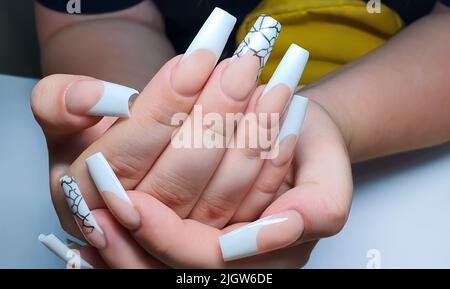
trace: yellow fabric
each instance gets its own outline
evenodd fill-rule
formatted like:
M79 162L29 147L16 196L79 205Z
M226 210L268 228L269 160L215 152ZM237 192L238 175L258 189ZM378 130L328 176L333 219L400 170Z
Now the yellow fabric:
M267 14L278 20L282 25L281 33L267 64L261 76L261 83L267 83L274 70L291 43L296 43L310 52L310 59L301 80L301 84L308 84L328 73L378 47L395 34L403 27L403 22L396 12L382 4L381 13L368 13L366 9L366 2L359 0L264 0L258 7L247 16L238 31L236 40L240 43L260 14Z

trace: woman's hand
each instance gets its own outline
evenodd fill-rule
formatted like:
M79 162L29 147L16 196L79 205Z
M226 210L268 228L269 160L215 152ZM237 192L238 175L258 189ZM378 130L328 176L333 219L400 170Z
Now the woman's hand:
M170 146L161 154L176 129L183 130L183 125L179 128L168 125L168 116L180 111L189 111L196 99L195 95L199 95L197 102L208 112L224 113L256 110L264 102L255 100L265 99L265 105L268 113L282 112L298 80L294 73L287 76L274 74L274 83L268 85L268 92L263 92L261 88L254 91L255 83L247 75L257 74L267 55L262 55L250 53L241 55L231 63L224 61L214 71L208 82L209 73L214 67L217 54L208 60L208 49L197 49L187 53L187 59L176 58L168 63L152 81L140 96L133 107L133 116L128 120L118 122L82 154L68 170L71 176L75 176L81 188L78 195L72 196L73 179L62 178L62 186L78 224L82 229L89 242L101 250L106 260L115 247L111 235L107 238L88 208L105 207L95 192L95 188L88 176L84 160L101 150L113 166L114 170L128 190L139 186L150 178L150 187L141 191L148 192L170 206L181 218L199 219L204 222L220 228L232 217L246 192L253 185L249 196L264 193L266 197L256 206L255 217L271 200L267 195L273 196L289 166L292 152L286 153L288 161L280 163L259 160L246 163L244 157L253 155L240 154L240 150L226 154L224 160L217 168L226 149L194 149L178 150ZM61 131L65 131L66 119L71 117L64 108L57 117L49 111L36 109L38 119L44 124L55 123ZM62 193L55 185L54 200L64 227L75 233L72 219L68 213ZM196 201L213 175L213 187L226 188L222 179L243 190L231 196L232 190L225 191L206 190L208 198L203 204L211 204L212 210ZM126 244L129 250L121 250L122 253L128 252L127 262L133 260L132 255L141 256L143 251L127 236L119 233L121 229L116 225L117 232L116 236L122 236L119 243ZM124 226L130 229L136 229L140 223L130 219L123 221L122 216L134 216L117 210L119 202L105 201ZM235 160L244 160L244 168L248 168L250 173L242 178L234 173L232 165ZM219 199L225 195L225 204L232 204L225 210L220 211L223 215L216 214L219 202L211 203L210 200ZM59 87L59 98L54 103L65 106L66 87ZM180 95L178 90L183 90L194 93L194 97ZM262 166L261 177L265 173L276 178L259 178L258 174ZM53 184L57 184L61 174L52 176ZM243 43L247 45L259 41L249 38ZM259 190L266 187L268 179L271 183L271 190ZM143 264L155 266L156 262L152 261ZM297 138L287 148L292 150ZM201 165L192 167L201 158ZM152 171L157 181L156 186L152 178ZM277 27L269 24L267 29L274 29ZM196 76L189 72L189 68L196 72ZM147 134L146 128L156 134ZM198 39L193 46L199 48ZM284 67L280 72L290 71ZM211 175L216 169L219 174ZM104 198L106 192L100 190ZM243 204L253 204L244 200ZM134 139L126 138L133 135ZM192 65L200 63L199 67ZM228 141L230 136L224 136ZM236 219L244 217L237 215Z
M297 268L302 266L307 260L316 240L336 234L344 224L349 211L352 189L351 171L344 138L331 116L319 105L311 100L303 131L300 136L301 140L296 149L292 180L287 180L275 200L263 213L260 220L252 223L235 223L221 230L194 220L181 218L170 208L148 194L136 191L128 191L129 197L140 217L139 226L128 232L118 228L116 220L124 222L113 206L109 207L116 219L107 211L103 209L94 210L93 214L103 229L108 240L108 248L99 251L108 265L115 267L154 267L155 257L167 266L185 268L198 267L202 268L237 267ZM133 246L122 241L130 238L129 233L144 248L145 252L134 253ZM255 190L253 198L257 198L268 199L263 192ZM83 258L95 262L91 253L87 251L82 251ZM259 254L263 255L237 260L244 257Z
M186 130L187 124L173 123L173 116L182 112L186 114L191 111L194 104L199 106L207 113L213 113L223 116L228 113L238 113L250 111L280 115L286 106L302 72L306 60L303 49L294 46L288 58L284 60L284 65L295 66L288 76L282 68L265 91L261 88L255 90L257 76L264 65L278 35L280 27L276 21L266 16L261 17L232 60L226 60L214 67L234 23L234 18L223 11L217 10L204 26L184 56L173 59L164 66L140 95L132 109L132 118L118 121L90 146L69 166L73 154L63 156L62 166L53 166L51 177L53 200L64 229L79 236L71 215L75 214L79 226L91 232L93 220L87 220L76 212L73 196L63 190L70 190L68 178L60 182L63 172L77 180L86 201L85 209L105 206L96 193L96 189L87 172L85 160L99 152L103 153L110 162L116 174L127 189L137 188L161 199L184 218L190 213L220 162L234 131L224 134L220 130L220 126L202 126L203 133L213 132L215 136L224 138L223 147L205 148L175 148L169 144L172 136ZM76 122L76 132L100 119L82 115L92 110L92 99L98 99L103 84L97 80L81 81L75 76L55 76L38 84L32 103L35 114L48 136L53 131L58 136L72 129L72 123ZM247 191L243 190L236 193L237 198L218 226L223 226L230 218ZM253 183L252 177L258 174L262 161L257 161L257 165L248 169L249 175L238 180L248 186ZM101 247L105 241L100 234L90 234L94 240L88 240ZM230 160L240 160L247 154L239 155L242 151L235 150ZM94 86L96 90L89 91L90 95L77 87ZM83 105L70 100L74 95L84 100ZM111 98L104 87L101 100ZM77 142L77 136L86 133L82 132L69 139L72 144ZM238 184L231 175L227 179L234 184ZM225 166L223 176L230 169L229 164ZM67 211L66 201L68 201L72 212ZM216 195L208 194L210 200ZM286 155L291 156L293 148ZM251 98L253 104L248 107ZM58 187L62 184L63 191Z

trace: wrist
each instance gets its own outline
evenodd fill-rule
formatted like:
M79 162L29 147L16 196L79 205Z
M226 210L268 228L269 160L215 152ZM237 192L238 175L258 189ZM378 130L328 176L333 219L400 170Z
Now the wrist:
M340 131L347 148L350 154L353 131L352 122L350 118L350 114L347 113L345 108L340 101L339 103L337 96L336 98L332 97L333 93L329 89L323 88L319 85L310 85L312 86L307 86L299 90L297 94L307 97L321 106L323 110L325 110Z

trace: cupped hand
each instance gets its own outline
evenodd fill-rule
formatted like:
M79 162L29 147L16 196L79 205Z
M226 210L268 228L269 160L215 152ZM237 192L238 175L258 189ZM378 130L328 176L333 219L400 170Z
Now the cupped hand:
M104 225L90 210L105 208L102 197L114 215L125 228L135 230L143 225L146 220L141 210L134 214L124 208L130 200L123 190L121 198L107 192L108 183L99 189L101 196L97 195L95 185L99 186L94 175L92 182L85 164L91 160L93 168L104 162L110 162L112 174L116 174L126 189L136 189L152 196L174 211L179 218L193 220L194 224L204 223L203 228L222 228L232 218L236 221L254 219L272 200L279 187L289 167L293 148L297 140L285 142L285 157L267 161L254 157L260 150L213 148L175 148L169 144L172 137L185 130L186 122L172 123L172 116L183 111L186 116L177 120L185 120L195 103L206 112L213 112L218 114L263 111L270 113L282 113L297 82L302 69L291 79L292 71L285 68L273 76L274 82L268 84L268 89L255 89L257 76L268 55L262 50L255 49L252 45L261 45L260 41L269 40L269 53L275 39L246 38L233 59L224 61L214 68L221 45L216 42L212 44L200 41L206 36L201 32L185 55L168 62L143 91L133 105L131 118L117 121L113 119L85 116L86 112L92 112L93 108L86 95L86 91L99 97L103 88L102 100L107 93L106 84L96 80L82 81L83 77L71 76L55 76L40 83L33 94L33 109L45 132L52 152L52 196L64 229L80 237L72 218L73 214L86 239L100 250L104 258L110 261L121 244L129 250L119 250L127 255L126 264L133 264L133 256L140 257L147 246L138 247L124 229L116 225L116 235L107 234ZM227 144L232 137L212 126L202 128L223 137ZM273 32L278 27L263 17L258 26ZM161 265L150 256L142 263L151 267ZM67 154L60 148L69 143L75 148ZM71 102L69 95L84 99L84 103ZM62 178L62 191L59 187L59 178L64 174L71 176ZM102 152L106 159L98 161L98 152ZM242 164L242 174L236 173L238 164ZM115 87L131 95L132 90ZM74 158L83 148L83 153L70 165ZM294 195L295 188L284 195ZM67 200L73 212L67 210ZM111 266L118 265L112 261ZM114 122L113 126L106 130Z
M117 221L123 222L111 206L111 213L104 209L94 210L93 213L107 236L112 236L107 240L114 249L99 250L109 267L134 267L153 268L155 264L148 265L149 260L155 261L154 257L165 265L178 268L237 268L241 267L272 268L297 268L305 264L315 244L318 239L336 234L344 224L350 208L352 189L351 170L345 142L339 129L329 114L318 104L311 100L299 143L296 149L292 170L293 176L292 180L287 179L273 201L264 211L257 221L250 223L235 223L221 229L187 218L182 218L159 200L148 194L136 191L129 191L128 195L140 217L140 226L130 231L118 229ZM130 254L132 246L121 240L133 237L146 252ZM83 258L94 261L94 256L88 252L83 251ZM254 199L259 194L263 194L262 198L268 199L263 191L254 190Z

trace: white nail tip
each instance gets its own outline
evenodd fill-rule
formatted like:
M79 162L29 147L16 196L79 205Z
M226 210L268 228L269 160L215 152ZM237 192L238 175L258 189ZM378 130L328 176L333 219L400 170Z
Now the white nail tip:
M90 175L94 182L99 192L109 192L113 193L120 198L125 201L131 204L132 203L122 185L107 161L101 152L100 152L93 155L86 159L86 162Z
M71 211L75 218L79 221L80 225L85 232L85 233L89 233L95 230L103 234L103 232L97 223L85 201L83 196L74 178L67 176L63 176L60 180L61 186L65 195L66 200Z
M219 8L215 8L206 21L186 51L183 57L184 58L199 49L208 49L212 51L216 54L217 60L219 59L231 33L234 27L236 22L236 18L227 12Z
M40 234L38 238L40 242L48 248L52 252L61 259L68 264L72 264L82 269L94 269L94 267L86 261L80 257L76 255L77 253L72 249L67 246L53 234L48 235Z
M238 259L254 255L260 253L258 249L257 242L257 236L259 232L264 226L277 223L286 221L288 219L285 217L280 218L276 218L269 216L246 225L239 228L226 234L222 235L219 239L222 254L224 261L229 261Z
M309 57L309 52L297 45L292 44L287 51L280 62L272 76L269 82L266 86L263 92L263 95L279 84L284 84L288 86L293 94L300 80Z
M238 47L234 55L240 57L251 51L260 58L260 72L264 67L271 53L281 30L281 24L277 21L271 17L266 15L261 15L257 20L243 40Z
M103 93L99 101L88 111L87 115L100 116L129 117L130 115L129 109L131 97L139 93L137 90L121 85L103 81L104 86Z
M308 103L308 98L298 95L294 95L289 106L283 125L281 129L278 138L280 142L287 136L293 134L297 136L300 134L300 131L304 121L307 109Z

